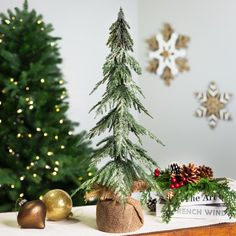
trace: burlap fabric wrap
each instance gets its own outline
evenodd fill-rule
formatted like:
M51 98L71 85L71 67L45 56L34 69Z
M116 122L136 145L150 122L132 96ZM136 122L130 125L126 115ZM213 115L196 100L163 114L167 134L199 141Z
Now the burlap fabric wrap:
M140 202L134 199L130 198L129 199L125 206L124 206L117 202L112 200L108 200L100 201L97 204L96 217L97 225L98 229L105 232L114 233L120 233L129 232L137 230L141 227L142 227L144 221L143 216L142 210Z

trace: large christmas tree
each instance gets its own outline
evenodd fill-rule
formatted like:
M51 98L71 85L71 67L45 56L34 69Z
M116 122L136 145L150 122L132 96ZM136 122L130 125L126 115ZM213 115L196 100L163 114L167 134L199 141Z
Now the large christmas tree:
M55 188L61 188L69 192L76 188L94 173L89 169L87 157L91 154L91 149L88 143L83 142L84 133L74 134L75 123L71 122L66 115L68 108L66 89L59 66L61 61L57 43L59 38L50 35L53 29L52 25L44 23L43 18L34 11L28 9L27 1L25 1L23 9L15 8L15 12L8 10L8 14L1 14L0 37L0 156L0 211L12 210L18 197L23 197L29 199L37 199L48 190ZM75 198L75 204L83 202L82 194Z
M132 78L132 71L141 75L141 69L138 63L129 53L133 51L133 41L128 31L129 27L128 23L125 21L122 9L120 9L117 20L110 28L110 35L107 44L111 51L107 58L103 68L103 73L104 77L95 87L93 92L101 85L106 84L106 90L102 98L91 110L96 112L97 115L104 115L97 123L95 127L89 132L89 139L108 131L110 135L106 137L97 144L98 148L91 158L91 166L94 166L104 158L108 156L111 160L103 166L93 178L85 182L81 187L91 192L87 196L95 196L102 200L109 199L115 199L124 204L134 188L134 183L142 181L148 186L154 188L158 191L159 189L150 175L157 165L148 154L146 150L142 148L141 136L146 135L155 140L156 142L161 143L153 134L137 122L131 112L135 110L150 116L148 112L139 99L139 95L142 95L141 89ZM138 143L132 141L131 134L138 139Z

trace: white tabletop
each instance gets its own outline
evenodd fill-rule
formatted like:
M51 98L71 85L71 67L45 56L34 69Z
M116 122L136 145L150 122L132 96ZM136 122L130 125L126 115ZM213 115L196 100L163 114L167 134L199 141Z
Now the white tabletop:
M17 214L16 212L6 213L0 213L0 235L3 236L28 236L26 235L35 236L70 236L74 235L78 236L88 236L113 235L125 235L123 234L111 234L102 232L97 230L96 225L96 206L85 206L83 207L77 207L73 208L73 218L68 220L59 221L55 222L47 221L45 229L21 229L17 224L16 218ZM144 220L145 222L143 227L137 231L132 233L135 234L140 233L160 231L200 226L222 223L222 221L218 220L186 219L174 219L168 224L162 223L156 216L151 214L144 210L145 217ZM232 222L236 222L236 219L229 221ZM131 233L127 233L130 235Z

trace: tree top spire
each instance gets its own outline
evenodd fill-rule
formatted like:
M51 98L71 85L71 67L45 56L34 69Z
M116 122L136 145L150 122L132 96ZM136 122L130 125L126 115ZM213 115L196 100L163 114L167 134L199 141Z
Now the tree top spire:
M124 19L124 13L122 8L121 6L118 14L118 19Z
M24 10L28 10L28 0L24 0L24 2L23 6Z
M117 20L111 25L110 30L110 34L107 43L108 47L112 48L110 49L112 50L110 51L123 49L129 51L133 51L133 41L128 31L130 28L129 24L126 22L125 18L124 13L121 7L120 8Z

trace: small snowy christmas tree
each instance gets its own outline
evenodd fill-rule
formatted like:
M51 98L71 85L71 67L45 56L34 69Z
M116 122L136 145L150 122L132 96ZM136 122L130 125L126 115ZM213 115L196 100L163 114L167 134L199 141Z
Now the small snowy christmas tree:
M123 12L120 8L117 21L110 26L110 35L107 44L111 51L107 58L103 68L103 72L104 78L96 84L93 92L101 85L106 83L106 90L102 98L90 111L96 111L96 115L101 115L107 113L97 123L95 127L90 131L89 136L90 139L108 130L112 134L106 137L97 144L98 148L95 152L91 159L91 166L94 166L104 158L109 157L111 160L101 168L93 178L85 182L81 187L86 189L89 192L88 197L93 196L101 200L110 199L116 200L120 202L125 203L137 184L141 184L152 187L157 188L156 184L150 174L157 166L154 160L147 154L146 150L141 147L142 144L140 136L144 135L148 135L157 142L162 143L152 133L136 122L135 118L131 113L131 107L140 113L144 113L150 116L148 112L139 100L138 95L143 95L140 89L132 79L131 70L141 75L141 69L138 63L129 53L133 51L133 41L128 31L130 25L125 21ZM130 132L137 137L139 144L132 142L130 138Z

